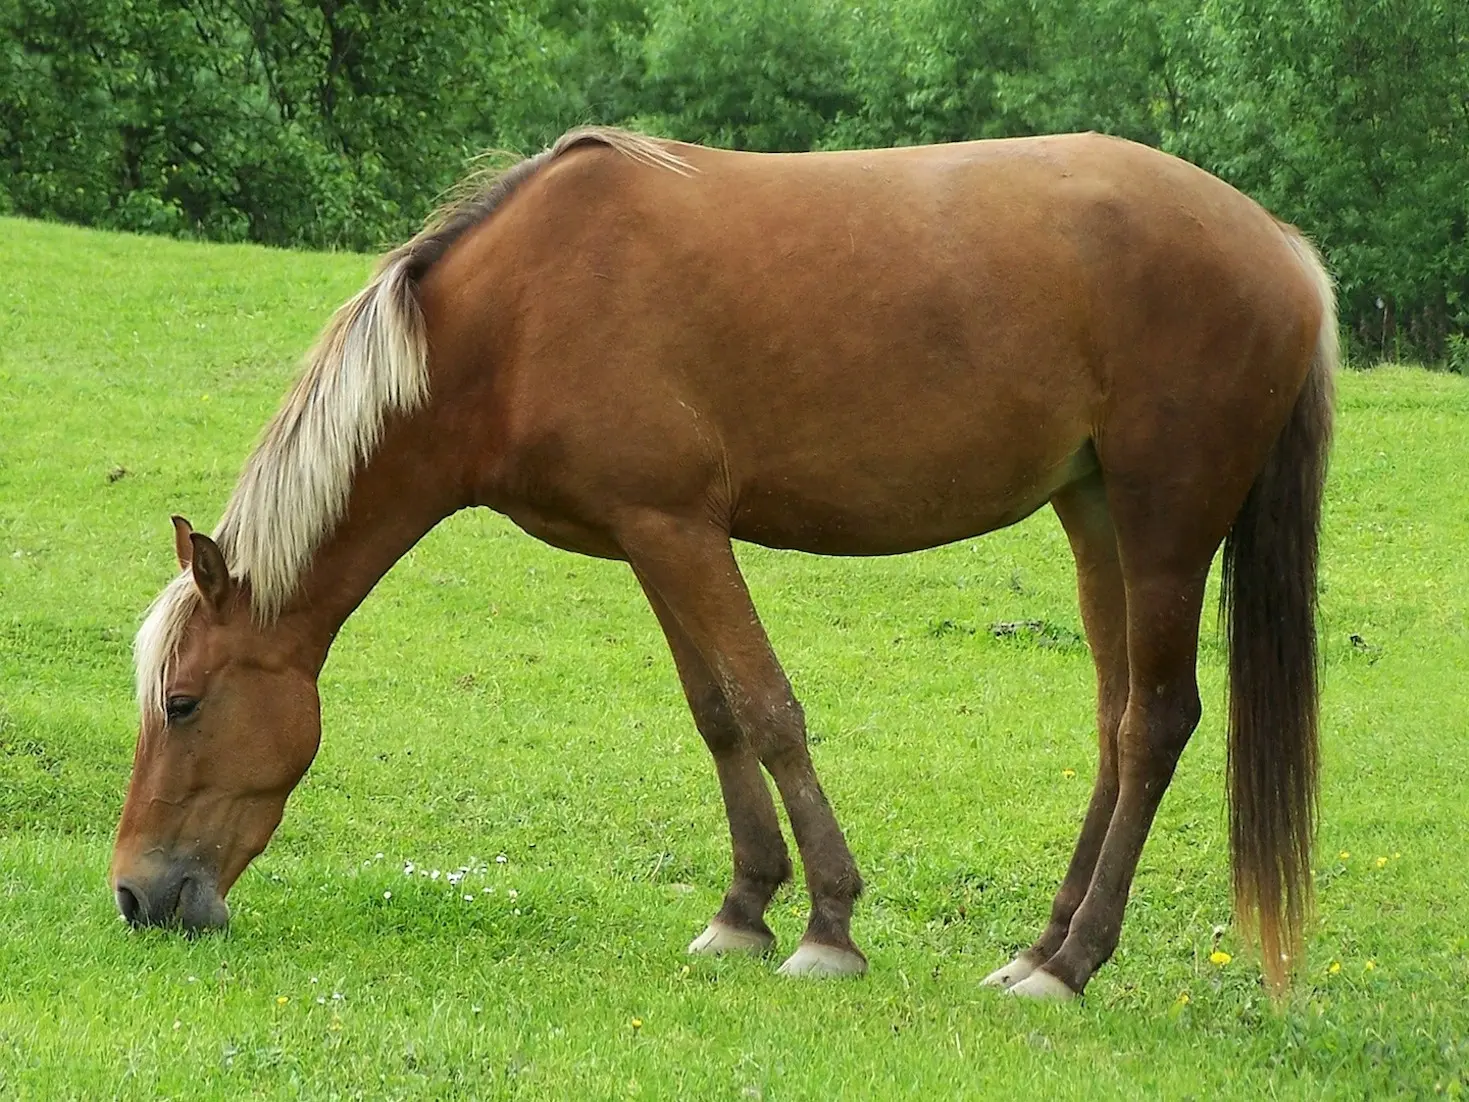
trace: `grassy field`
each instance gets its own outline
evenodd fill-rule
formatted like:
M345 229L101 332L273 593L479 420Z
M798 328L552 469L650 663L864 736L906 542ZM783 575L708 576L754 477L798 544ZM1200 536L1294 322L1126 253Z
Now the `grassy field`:
M234 888L230 934L196 940L129 931L117 918L104 878L136 731L128 651L141 611L173 570L169 512L212 526L251 443L328 311L362 283L369 260L144 240L0 219L0 1097L625 1098L1157 1097L1316 1098L1469 1094L1469 717L1469 584L1469 380L1402 368L1344 376L1326 530L1324 768L1316 922L1307 966L1284 1004L1272 1005L1228 920L1219 643L1207 625L1201 673L1207 710L1145 851L1120 949L1077 1006L1040 1006L1000 998L977 982L1037 932L1073 841L1094 771L1090 674L1063 536L1049 512L987 538L901 559L844 562L742 548L754 592L811 720L817 762L869 885L854 928L873 965L864 981L819 985L777 979L772 961L686 959L682 949L716 907L728 873L728 843L713 770L687 715L659 633L627 570L539 546L493 514L464 514L441 526L394 570L343 632L324 675L325 744L273 844ZM804 926L801 892L778 896L771 923L789 949ZM992 624L1042 620L1041 633L998 638Z

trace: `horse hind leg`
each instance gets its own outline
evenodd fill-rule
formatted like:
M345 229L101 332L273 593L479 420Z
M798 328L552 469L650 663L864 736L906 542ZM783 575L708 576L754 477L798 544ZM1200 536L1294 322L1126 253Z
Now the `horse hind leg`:
M1094 662L1097 684L1098 769L1092 795L1068 870L1053 901L1049 922L1036 941L1004 966L987 976L983 985L1009 988L1027 977L1059 950L1069 931L1072 918L1087 892L1118 796L1117 732L1127 702L1126 599L1116 539L1099 475L1094 475L1059 492L1051 502L1066 532L1076 561L1080 610Z
M713 674L669 609L649 586L644 590L663 628L695 723L713 758L719 780L731 837L733 877L720 909L702 933L688 947L689 954L714 955L729 953L765 954L774 948L775 937L764 920L764 912L778 887L790 878L792 868L776 812L757 760Z
M1103 468L1126 596L1127 697L1115 739L1117 795L1084 896L1073 912L1061 945L1040 967L1008 990L1031 997L1067 997L1081 992L1093 974L1115 951L1133 876L1154 817L1201 712L1196 673L1200 617L1209 565L1249 487L1219 473L1203 454L1179 453L1168 482L1152 477L1127 477Z

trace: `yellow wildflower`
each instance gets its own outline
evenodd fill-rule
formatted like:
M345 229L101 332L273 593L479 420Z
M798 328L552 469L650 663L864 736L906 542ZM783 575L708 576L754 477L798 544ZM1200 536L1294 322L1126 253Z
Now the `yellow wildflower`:
M1188 992L1185 991L1180 993L1176 1002L1177 1006L1181 1007L1189 1004L1191 1000Z
M1365 964L1365 970L1370 971L1374 970L1377 966L1374 960L1368 959Z
M1341 850L1338 856L1341 861L1345 861L1349 859L1351 855L1349 850Z
M1209 961L1217 966L1224 966L1230 963L1232 959L1230 954L1221 950L1216 950L1209 955Z
M638 1017L631 1018L631 1025L634 1030L641 1030L643 1023L642 1019Z
M1385 856L1379 856L1375 863L1378 869L1385 867L1389 859Z
M1063 769L1062 774L1065 779L1073 779L1076 775L1076 770L1068 768L1067 769Z
M281 995L276 998L276 1004L279 1006L283 1006L289 1001L287 995Z
M1341 965L1339 961L1333 961L1329 966L1327 970L1329 974L1333 975L1338 974L1341 970Z

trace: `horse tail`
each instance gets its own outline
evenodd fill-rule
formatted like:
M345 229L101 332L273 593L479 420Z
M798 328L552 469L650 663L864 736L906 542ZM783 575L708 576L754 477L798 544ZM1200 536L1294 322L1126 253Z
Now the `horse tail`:
M1228 793L1233 895L1236 918L1247 933L1256 919L1265 975L1274 989L1282 988L1302 949L1302 929L1312 905L1311 851L1315 827L1318 767L1318 660L1316 628L1319 527L1332 424L1333 379L1339 356L1337 318L1331 281L1316 250L1293 227L1281 226L1290 245L1316 288L1321 314L1313 362L1287 421L1224 543L1221 612L1229 652Z

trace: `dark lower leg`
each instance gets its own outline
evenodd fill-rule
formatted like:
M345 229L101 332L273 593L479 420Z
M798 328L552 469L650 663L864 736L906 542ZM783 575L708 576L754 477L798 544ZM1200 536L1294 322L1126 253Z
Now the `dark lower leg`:
M1086 894L1118 799L1117 733L1127 701L1128 684L1126 598L1115 535L1099 476L1063 490L1052 503L1069 538L1077 568L1079 606L1095 666L1097 692L1098 772L1088 810L1069 866L1053 903L1049 922L1042 934L1024 955L1036 964L1045 963L1064 943L1073 916Z
M1085 896L1092 879L1118 798L1115 758L1109 761L1105 750L1085 820L1064 879L1053 901L1049 923L1035 943L1024 954L1037 965L1044 963L1059 950L1068 933L1075 913Z
M810 761L803 722L798 732L783 732L779 748L769 750L761 757L777 785L802 856L812 909L803 941L858 952L850 936L850 922L855 902L863 887L857 867ZM792 711L799 717L801 708L791 700Z
M1203 580L1202 576L1174 583L1165 581L1136 587L1129 594L1129 622L1134 626L1129 642L1130 683L1128 704L1117 737L1118 796L1084 899L1071 915L1068 931L1059 949L1045 963L1042 970L1064 981L1074 991L1081 991L1094 972L1115 950L1133 875L1144 844L1179 757L1199 719L1200 708L1194 671Z
M648 592L649 601L665 631L694 721L714 760L729 825L733 863L733 879L714 921L729 927L773 938L762 916L775 892L791 876L791 863L772 800L757 759L706 664L656 594Z
M713 755L727 813L732 846L733 880L715 919L726 925L769 934L763 915L778 887L791 877L792 868L771 797L757 760L740 733L721 695L702 720L696 711L696 721Z

